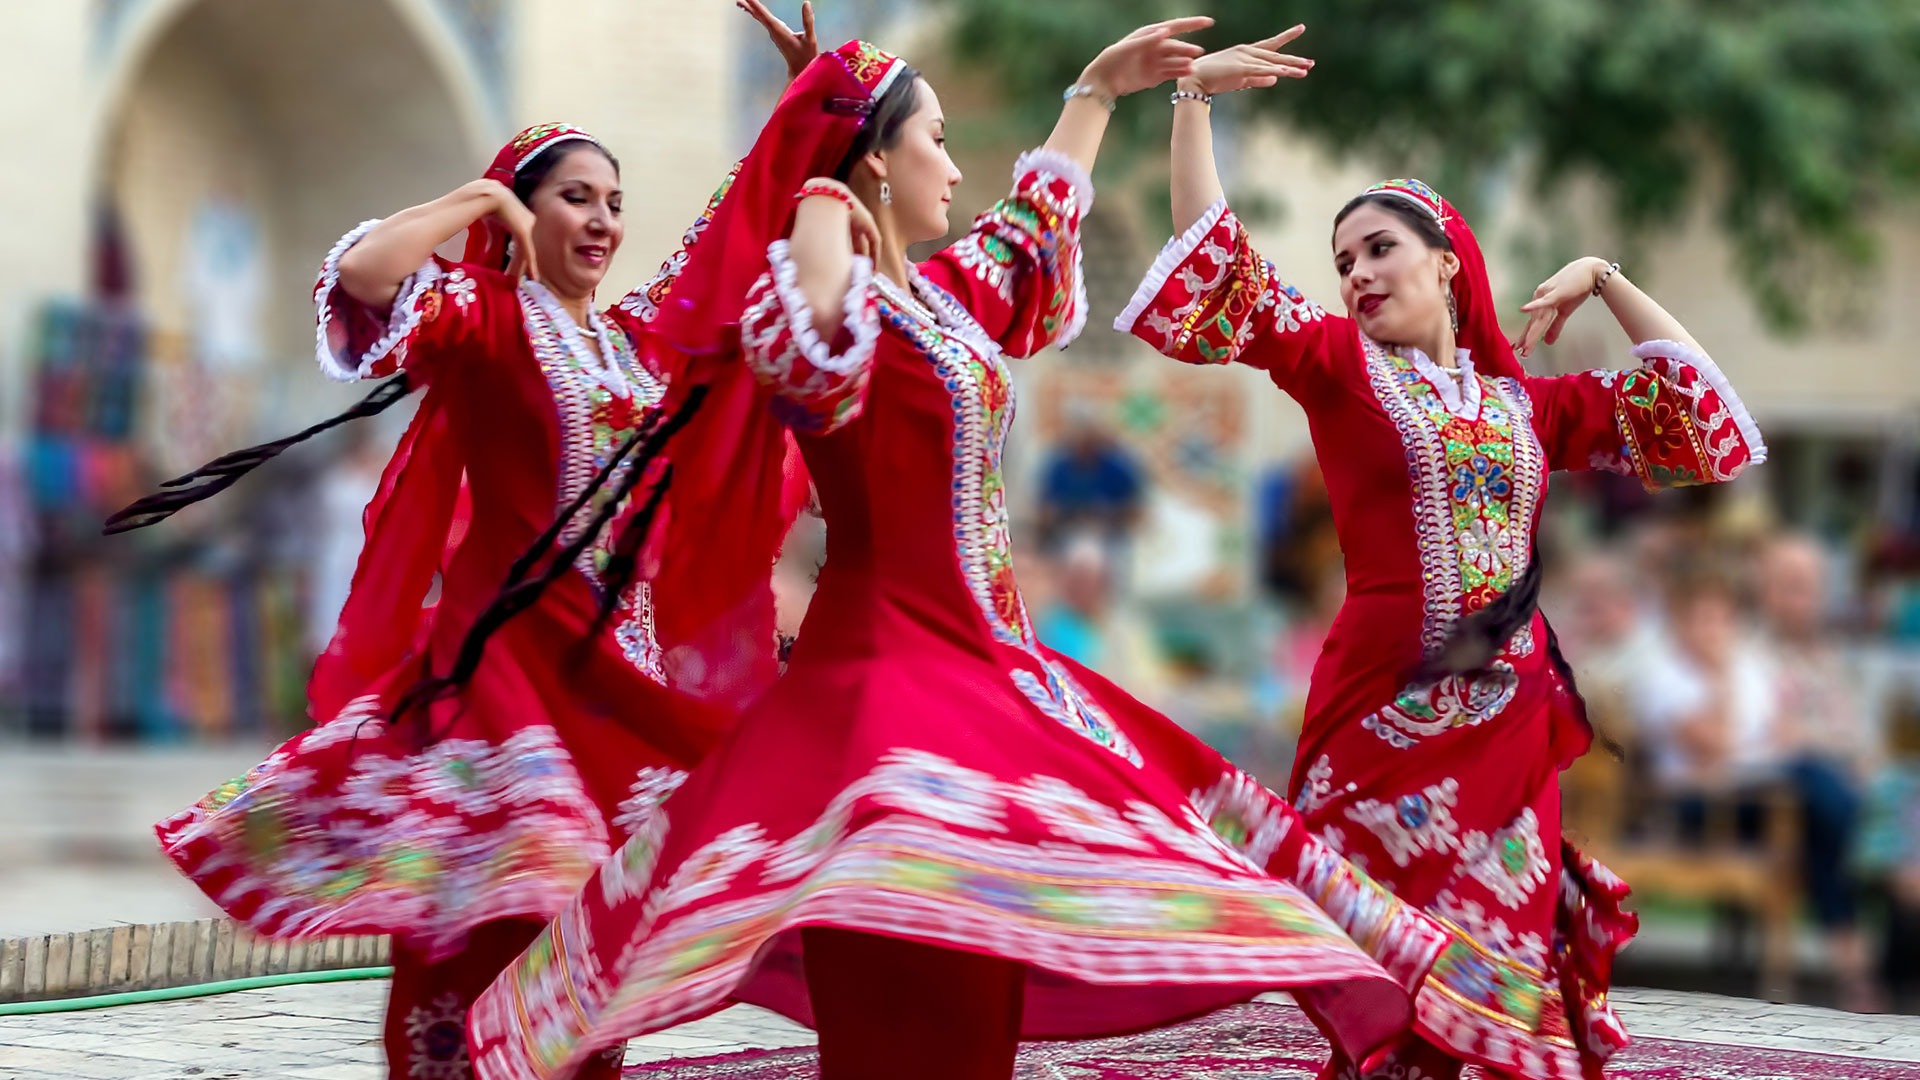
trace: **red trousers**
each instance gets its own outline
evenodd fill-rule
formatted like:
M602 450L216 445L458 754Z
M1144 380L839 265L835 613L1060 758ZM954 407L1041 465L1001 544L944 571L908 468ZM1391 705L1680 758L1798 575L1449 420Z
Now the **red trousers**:
M383 1031L389 1080L467 1080L472 1076L466 1042L466 1016L473 1001L539 934L544 925L528 921L500 921L475 927L462 951L449 959L432 965L397 941L392 946L394 971ZM581 1080L618 1080L624 1052L623 1046L592 1062L575 1075Z
M1010 1080L1021 1031L1024 967L1012 961L834 928L802 929L807 981L818 1033L822 1080L895 1080L906 1075L921 1080Z

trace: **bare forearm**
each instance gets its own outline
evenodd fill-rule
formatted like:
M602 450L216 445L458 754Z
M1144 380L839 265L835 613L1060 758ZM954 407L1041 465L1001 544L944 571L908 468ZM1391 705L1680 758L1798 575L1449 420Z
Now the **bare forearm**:
M1065 155L1091 173L1109 120L1107 107L1093 97L1083 95L1071 98L1064 103L1059 118L1044 147ZM1097 89L1098 94L1106 94L1105 89Z
M823 340L830 340L839 331L844 320L845 299L852 282L854 255L849 226L849 212L846 206L833 198L811 197L801 202L797 210L789 246L789 254L794 264L798 289L810 309L814 328Z
M494 210L501 185L491 181L475 181L428 203L411 207L386 218L344 254L340 261L340 284L350 297L371 307L391 305L402 283L429 259L437 247Z
M1200 101L1183 99L1175 104L1172 127L1170 192L1175 235L1183 234L1212 206L1224 197L1213 149L1210 106ZM1198 89L1183 80L1181 90Z
M1672 340L1698 351L1704 352L1679 321L1629 279L1624 272L1616 271L1604 281L1601 296L1621 328L1635 344L1658 340ZM1594 259L1596 279L1607 270L1607 265L1603 260Z

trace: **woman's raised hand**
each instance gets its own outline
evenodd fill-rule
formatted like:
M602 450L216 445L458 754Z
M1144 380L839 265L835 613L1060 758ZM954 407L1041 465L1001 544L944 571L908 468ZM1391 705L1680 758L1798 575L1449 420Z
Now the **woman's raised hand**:
M529 280L538 280L538 271L532 234L535 220L533 212L508 187L495 181L486 180L480 182L487 186L491 201L489 213L503 225L511 239L511 255L505 272L516 282L523 277Z
M1280 50L1304 33L1303 23L1262 41L1238 45L1200 57L1194 64L1191 74L1181 80L1182 87L1210 95L1249 88L1274 86L1281 78L1304 78L1314 66L1314 60L1284 53Z
M1166 20L1141 27L1103 50L1083 72L1080 82L1112 100L1188 75L1204 51L1201 47L1177 39L1179 35L1193 32L1212 26L1214 19L1205 15Z
M736 0L736 6L762 25L774 45L780 52L787 65L790 80L796 78L819 53L812 6L810 0L801 4L802 30L797 33L782 20L775 16L762 0Z

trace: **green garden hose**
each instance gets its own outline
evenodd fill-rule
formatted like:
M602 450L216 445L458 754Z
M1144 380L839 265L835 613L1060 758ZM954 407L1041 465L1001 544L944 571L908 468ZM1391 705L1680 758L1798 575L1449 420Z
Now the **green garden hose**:
M392 973L391 966L381 966L255 976L182 986L131 991L52 1000L0 1003L0 1018L16 1016L72 1012L128 1005L145 1004L292 985L315 984L388 978Z

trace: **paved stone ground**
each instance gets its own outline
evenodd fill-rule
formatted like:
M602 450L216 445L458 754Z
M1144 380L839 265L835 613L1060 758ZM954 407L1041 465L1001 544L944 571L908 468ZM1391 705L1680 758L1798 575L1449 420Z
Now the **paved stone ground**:
M72 1013L0 1018L0 1080L249 1080L272 1077L287 1080L380 1080L378 1016L386 987L380 981L289 987L165 1003ZM1616 1001L1630 1029L1645 1036L1920 1063L1920 1017L1860 1016L1801 1006L1778 1006L1750 1000L1627 988L1616 992ZM811 1033L767 1012L745 1006L635 1042L629 1049L629 1063L808 1044Z

